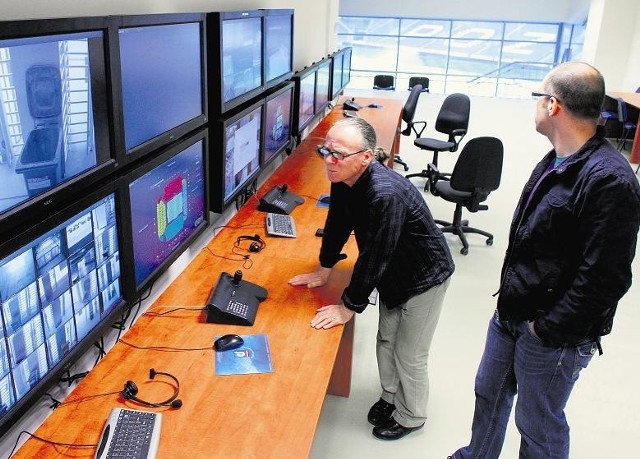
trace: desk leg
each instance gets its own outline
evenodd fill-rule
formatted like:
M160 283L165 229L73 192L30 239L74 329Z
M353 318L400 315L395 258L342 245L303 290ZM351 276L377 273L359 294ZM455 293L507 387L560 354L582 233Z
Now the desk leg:
M327 393L332 395L336 395L344 397L349 397L350 391L352 368L352 361L355 321L355 314L344 326L343 332L329 383Z
M631 149L630 159L630 163L636 164L640 163L640 125L636 130L634 137L633 142Z

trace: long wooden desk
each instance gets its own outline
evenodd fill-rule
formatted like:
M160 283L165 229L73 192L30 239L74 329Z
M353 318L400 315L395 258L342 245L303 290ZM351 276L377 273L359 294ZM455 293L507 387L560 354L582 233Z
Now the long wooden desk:
M290 287L287 282L293 275L316 269L321 239L314 235L316 229L324 224L326 209L317 207L315 198L329 189L322 160L314 150L332 123L344 115L338 105L280 166L258 192L259 197L273 186L287 183L290 190L305 197L306 202L292 212L298 231L298 238L265 238L263 213L255 211L259 198L253 197L218 234L122 338L123 342L117 343L69 396L66 404L58 407L35 433L42 438L65 443L96 444L109 411L116 406L140 407L116 394L91 399L95 395L121 391L127 379L137 383L140 398L152 401L167 399L174 391L162 376L149 380L149 368L175 375L180 381L181 409L146 408L164 412L158 458L299 458L308 457L326 392L349 396L354 322L328 330L315 330L309 324L319 306L337 302L348 280L357 253L354 240L346 248L348 259L336 265L328 286L315 289ZM176 307L202 307L222 271L232 273L242 268L245 279L266 287L270 295L260 306L253 327L206 324L204 312L188 310L161 316L152 315ZM229 376L214 376L213 337L227 333L267 335L274 368L273 373ZM363 109L360 115L374 124L380 139L379 146L391 151L396 147L402 101L386 101L382 109ZM94 449L52 446L30 438L13 457L20 458L93 458ZM224 259L219 256L240 259L233 246L238 236L260 234L267 242L262 252L250 254L251 266L243 269L242 262Z
M635 107L636 111L640 111L640 93L630 92L611 92L607 94L614 98L621 97L626 103ZM640 129L636 129L631 149L630 158L630 162L636 164L640 163ZM634 122L638 123L637 118Z

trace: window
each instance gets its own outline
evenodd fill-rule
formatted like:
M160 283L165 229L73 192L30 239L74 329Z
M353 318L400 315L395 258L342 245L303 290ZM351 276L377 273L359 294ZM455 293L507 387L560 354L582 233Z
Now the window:
M551 67L562 61L579 59L584 41L584 25L552 23L534 23L491 21L467 21L432 19L358 17L339 17L338 31L339 47L351 46L353 50L351 87L366 89L372 88L373 76L378 73L394 74L397 88L408 87L409 76L426 76L430 78L430 91L438 93L466 92L465 94L510 97L528 97Z

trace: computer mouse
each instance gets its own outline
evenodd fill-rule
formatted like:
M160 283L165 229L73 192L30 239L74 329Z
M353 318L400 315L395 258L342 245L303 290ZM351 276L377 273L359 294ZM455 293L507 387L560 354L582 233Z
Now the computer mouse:
M328 205L330 204L331 199L330 195L328 195L321 197L319 200L320 203Z
M376 103L372 103L367 106L370 108L380 108L381 106L381 105Z
M244 344L243 338L238 335L234 334L228 334L222 336L215 340L214 345L215 350L221 352L238 348Z

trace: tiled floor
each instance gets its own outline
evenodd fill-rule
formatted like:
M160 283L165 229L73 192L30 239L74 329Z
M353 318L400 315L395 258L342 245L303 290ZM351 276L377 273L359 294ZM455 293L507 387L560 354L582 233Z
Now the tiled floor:
M378 316L376 307L371 307L357 317L354 349L352 389L350 398L327 396L310 456L314 459L367 458L444 458L458 447L468 443L474 402L473 385L475 372L482 352L487 323L495 307L494 293L498 288L499 273L505 249L509 222L522 187L533 166L550 147L547 139L536 133L533 121L534 101L484 98L472 98L469 138L486 135L499 137L505 145L505 157L501 187L488 198L489 211L466 215L471 224L495 233L494 246L487 247L483 236L469 235L470 249L468 256L460 255L461 244L455 236L447 235L457 268L451 283L431 350L429 416L425 428L395 442L386 442L375 439L365 417L369 407L378 399L380 390L375 355L375 337ZM640 428L640 396L637 379L640 373L636 366L640 360L640 307L640 281L636 282L620 303L612 334L603 340L604 355L596 357L581 375L568 406L567 415L572 431L571 459L598 459L614 457L635 457L633 451ZM443 95L422 94L416 118L427 120L429 124L424 136L436 136L433 126ZM413 146L413 140L403 139L401 154L413 172L421 170L430 158ZM519 434L511 420L501 459L518 458ZM435 218L448 219L453 215L453 205L433 196L424 194ZM452 170L456 153L440 155L441 170ZM633 270L637 276L640 260L636 259ZM413 178L414 183L421 188L425 182ZM396 91L395 96L406 97L406 93Z

